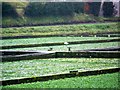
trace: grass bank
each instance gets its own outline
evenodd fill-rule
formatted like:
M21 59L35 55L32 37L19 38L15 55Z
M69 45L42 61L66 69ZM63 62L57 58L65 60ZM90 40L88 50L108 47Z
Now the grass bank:
M118 85L119 79L118 81L119 75L118 77L119 73L113 73L111 74L105 74L93 76L81 77L68 78L56 80L52 80L44 82L37 82L24 84L12 85L4 86L3 89L7 89L7 90L15 88L107 88L111 89L110 88L114 89L117 88L118 90L119 86L119 83Z
M49 16L35 17L30 18L32 17L30 17L22 16L14 18L10 17L3 17L2 20L2 26L5 27L10 27L15 26L13 27L26 26L43 25L56 24L69 23L73 22L73 23L77 22L75 23L80 22L96 22L103 21L103 18L97 17L90 15L84 14L80 13L82 14L75 14L72 16ZM20 14L22 11L20 12L19 8L18 11Z
M119 28L120 28L119 24L118 26L119 23L98 23L96 24L78 24L68 25L64 25L48 26L37 26L29 27L13 28L3 28L2 31L2 36L21 36L26 35L34 36L36 35L45 36L52 35L50 36L59 35L78 35L82 33L91 34L101 33L108 32L108 33L111 32L119 32L118 29Z
M50 25L63 24L68 24L79 23L83 23L98 22L118 22L120 20L119 17L106 18L102 17L96 17L92 15L86 14L80 13L82 14L75 14L72 16L48 16L34 17L30 18L32 17L28 17L21 15L23 16L19 15L21 16L15 18L9 17L3 17L2 20L2 27L17 27L32 26L46 25ZM17 9L18 13L22 14L23 12L23 10L21 9Z

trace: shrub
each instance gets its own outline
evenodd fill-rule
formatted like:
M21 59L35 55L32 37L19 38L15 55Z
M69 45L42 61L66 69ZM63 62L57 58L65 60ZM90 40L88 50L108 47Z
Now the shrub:
M72 2L73 4L75 14L76 13L84 13L84 3L82 2Z
M29 3L27 7L25 9L25 16L32 17L38 17L42 15L43 15L44 3L39 2L35 3L37 2L32 2L30 3Z
M15 7L14 7L8 3L7 2L3 2L2 5L2 16L5 17L9 16L12 17L18 17L18 15L15 9Z
M114 8L113 2L104 2L103 7L103 12L104 10L103 15L106 17L112 17L113 16Z
M99 14L101 2L91 2L93 3L89 3L90 7L90 13L94 15L94 16L98 16Z
M44 10L45 15L57 15L62 16L69 15L73 15L74 11L73 12L74 8L73 10L73 4L68 2L57 2L53 3L49 2L45 4L45 12Z

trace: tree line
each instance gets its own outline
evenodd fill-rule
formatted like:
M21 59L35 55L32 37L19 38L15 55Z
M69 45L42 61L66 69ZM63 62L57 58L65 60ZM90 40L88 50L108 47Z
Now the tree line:
M93 2L91 3L87 2L89 3L79 2L53 2L55 3L49 2L31 2L25 7L24 12L24 16L30 17L34 17L49 16L71 16L75 14L73 13L79 13L77 14L82 13L93 14L94 16L98 16L99 14L99 13L101 2ZM19 16L16 11L15 7L14 7L8 3L4 2L2 4L2 16L4 17L9 16L13 17L17 17ZM113 15L113 10L114 6L113 6L112 2L106 2L103 8L105 18L106 17L108 17Z

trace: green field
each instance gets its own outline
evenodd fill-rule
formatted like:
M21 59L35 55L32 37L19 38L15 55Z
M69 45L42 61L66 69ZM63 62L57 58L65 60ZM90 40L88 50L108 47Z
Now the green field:
M110 20L112 21L119 20L119 17L112 17L108 18L100 17L96 17L92 15L83 13L78 13L80 14L75 13L71 16L52 16L30 17L25 16L24 13L25 8L28 4L27 2L15 3L9 3L16 8L15 9L19 15L19 17L13 18L8 16L2 18L2 26L5 27L9 27L7 28L2 28L1 33L2 33L0 37L25 36L39 36L39 38L24 38L6 39L0 40L1 44L0 47L3 46L21 45L38 44L52 43L67 42L81 41L96 40L104 40L113 39L120 38L115 36L117 33L119 37L120 31L118 30L120 27L120 22L115 22L101 23L105 20ZM71 69L72 70L78 70L78 72L88 71L93 70L106 69L115 68L119 67L119 58L102 58L104 57L98 58L66 58L62 57L64 58L55 58L39 59L27 60L23 60L8 62L0 62L1 73L0 74L0 80L7 80L25 78L29 78L42 76L47 75L53 75L63 73L69 73ZM7 90L15 88L69 88L120 88L118 82L120 81L118 80L119 76L118 77L119 72L116 73L106 74L88 76L84 76L71 78L67 78L56 80L51 80L42 82L24 83L14 85L0 86L0 90L2 88ZM25 48L21 46L20 48L11 48L11 47L4 50L29 50L33 51L38 50L43 51L47 51L51 48L53 48L52 52L53 51L58 51L56 52L64 51L68 51L68 47L71 47L71 51L90 49L108 48L113 47L119 47L120 42L116 41L112 42L107 42L101 43L99 42L95 43L77 44L59 45L53 46L51 45L47 46L31 47ZM88 35L101 34L99 33L106 34L114 34L115 37L97 37L95 36L91 37L83 37L80 35ZM45 25L48 24L52 24L54 25L43 26L39 26L41 24ZM72 23L68 25L65 25L62 23ZM59 23L63 24L64 25L56 25L54 24L58 24ZM96 23L86 23L88 22L98 22ZM82 22L78 24L74 23L77 22ZM10 27L12 26L17 26L15 27ZM22 26L23 27L18 27L18 26ZM13 0L16 1L18 0ZM5 49L0 49L3 50Z
M15 36L30 35L47 35L45 36L50 35L69 35L67 34L77 35L83 33L95 34L98 33L103 32L101 33L106 32L119 32L118 29L119 28L120 28L118 24L119 23L99 23L97 24L78 24L68 25L64 25L48 26L41 26L29 27L13 28L3 28L2 31L2 36Z
M119 76L117 75L120 73L113 73L111 74L106 74L98 75L84 77L86 76L83 77L80 77L68 78L56 80L52 80L44 82L36 82L23 84L13 85L3 86L3 89L9 89L7 90L14 88L99 88L97 89L101 88L105 88L114 89L118 90L119 86L118 80Z
M4 80L9 79L13 79L23 77L33 77L43 75L49 74L53 74L65 72L69 72L69 70L78 70L82 71L86 70L99 69L113 67L118 67L118 61L117 57L116 59L111 58L113 59L97 58L56 58L58 59L55 58L51 59L40 59L20 61L9 62L5 62L1 63L2 69L2 74L1 78Z
M2 80L6 80L19 78L28 77L34 77L44 75L55 74L59 73L68 72L71 70L86 71L97 69L101 69L114 67L118 67L119 58L104 58L100 57L102 58L61 58L43 59L25 60L21 61L7 62L1 62L0 64L2 68L2 74L0 74L1 81ZM117 23L98 23L96 24L80 24L66 25L46 26L27 27L15 28L3 28L2 31L2 36L15 36L30 35L32 36L37 35L41 35L45 36L50 35L56 35L56 37L46 37L36 38L16 39L7 39L1 40L2 44L1 46L23 45L34 44L52 43L61 42L83 41L92 40L99 40L114 39L119 37L72 37L66 36L69 34L74 35L78 35L83 33L92 34L109 32L118 33L118 28L120 28ZM93 76L81 77L69 78L57 80L52 80L44 82L37 82L26 84L13 85L3 86L3 88L54 88L117 88L118 86L118 73L114 73L112 74L106 74ZM118 42L106 42L104 43L81 44L66 45L48 46L37 47L21 48L17 48L11 49L9 48L5 50L35 50L48 51L48 49L53 48L52 52L53 51L68 51L67 47L71 47L72 52L73 51L77 50L94 49L101 48L118 47L120 43ZM64 37L57 37L57 35L67 35Z

